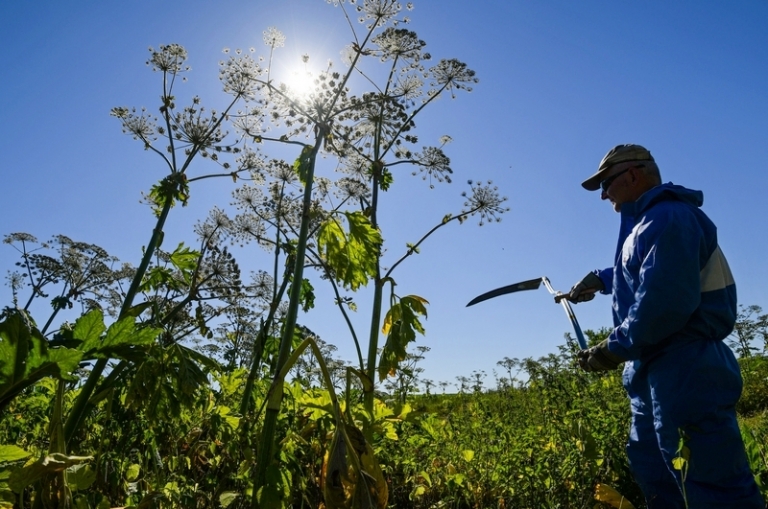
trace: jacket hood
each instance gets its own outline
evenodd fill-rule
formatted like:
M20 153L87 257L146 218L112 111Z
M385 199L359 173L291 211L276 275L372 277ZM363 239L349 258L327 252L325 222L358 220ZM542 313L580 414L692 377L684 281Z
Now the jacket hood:
M649 190L641 196L633 203L630 211L633 215L641 213L657 203L662 201L671 200L681 201L698 208L703 205L703 191L689 189L682 186L670 183L659 185ZM624 209L624 205L622 205L622 212Z

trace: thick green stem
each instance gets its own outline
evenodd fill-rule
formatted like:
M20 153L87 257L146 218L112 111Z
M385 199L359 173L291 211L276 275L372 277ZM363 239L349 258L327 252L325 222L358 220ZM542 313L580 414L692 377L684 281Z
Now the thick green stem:
M366 375L369 379L370 390L364 390L364 405L369 414L373 415L374 398L376 375L376 358L378 351L378 343L383 289L380 264L381 253L378 252L376 262L376 275L374 281L374 295L369 340ZM373 172L372 181L371 213L370 218L372 227L378 229L378 203L379 185L383 164L377 158L372 164ZM377 156L378 156L378 148L374 148ZM364 432L369 431L365 425Z
M284 365L290 354L301 298L302 284L308 234L309 230L313 185L313 178L317 154L328 132L328 127L318 123L318 132L314 146L309 158L304 190L302 212L302 219L296 251L291 290L288 309L284 325L276 366L275 373L266 410L253 493L252 508L259 509L258 490L265 485L267 470L273 459L277 418L280 410L283 396L281 372Z
M240 409L240 413L244 418L250 410L250 406L252 401L252 394L267 337L272 326L277 309L288 283L288 274L286 274L280 288L276 293L268 315L266 320L262 325L254 345L250 371L248 377L241 402Z
M241 423L245 424L247 422L246 415L250 411L252 400L252 394L256 379L263 351L263 346L265 342L271 321L271 314L266 322L262 322L260 330L254 343L250 369L244 390L240 406L240 413L244 418Z
M372 414L373 410L375 382L376 378L376 362L378 351L378 342L381 316L383 284L377 269L377 275L375 280L373 306L371 318L371 325L369 337L369 345L366 369L366 375L370 381L371 391L366 391L364 395L364 401L366 410Z
M160 246L163 235L163 227L173 203L172 199L168 199L158 217L156 225L139 267L137 270L122 306L119 318L123 318L132 306L133 300L138 292L141 283L156 249ZM80 425L86 413L87 405L109 360L104 358L97 361L76 399L65 423L64 434L65 443L68 444Z

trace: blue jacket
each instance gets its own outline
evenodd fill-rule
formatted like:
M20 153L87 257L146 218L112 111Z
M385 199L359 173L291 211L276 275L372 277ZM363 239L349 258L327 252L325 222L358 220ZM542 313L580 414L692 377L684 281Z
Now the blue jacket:
M663 350L674 349L697 340L723 340L733 329L737 311L736 287L726 260L718 245L715 225L699 208L703 202L703 193L669 183L657 186L643 194L638 201L621 205L621 225L614 267L595 272L605 284L605 293L612 293L614 330L609 337L608 349L626 360L648 360Z

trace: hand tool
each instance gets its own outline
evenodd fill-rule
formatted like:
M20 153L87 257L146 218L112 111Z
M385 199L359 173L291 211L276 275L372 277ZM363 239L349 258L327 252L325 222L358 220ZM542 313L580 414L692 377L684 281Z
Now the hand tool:
M586 349L587 345L581 329L568 300L568 294L554 290L548 278L546 277L541 277L498 288L482 294L471 300L467 305L468 307L478 303L498 296L521 291L538 289L542 282L555 299L555 302L559 302L563 307L574 329L578 343L581 349Z

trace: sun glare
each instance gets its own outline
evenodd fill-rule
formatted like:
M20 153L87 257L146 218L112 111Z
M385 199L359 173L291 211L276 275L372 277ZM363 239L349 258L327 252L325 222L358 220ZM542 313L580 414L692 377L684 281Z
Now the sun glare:
M304 55L301 63L288 69L283 80L290 93L291 97L298 100L304 100L308 99L314 90L314 78L307 66L308 56Z
M310 73L305 71L292 72L287 78L285 82L293 98L303 100L309 98L309 97L313 90L313 79Z

